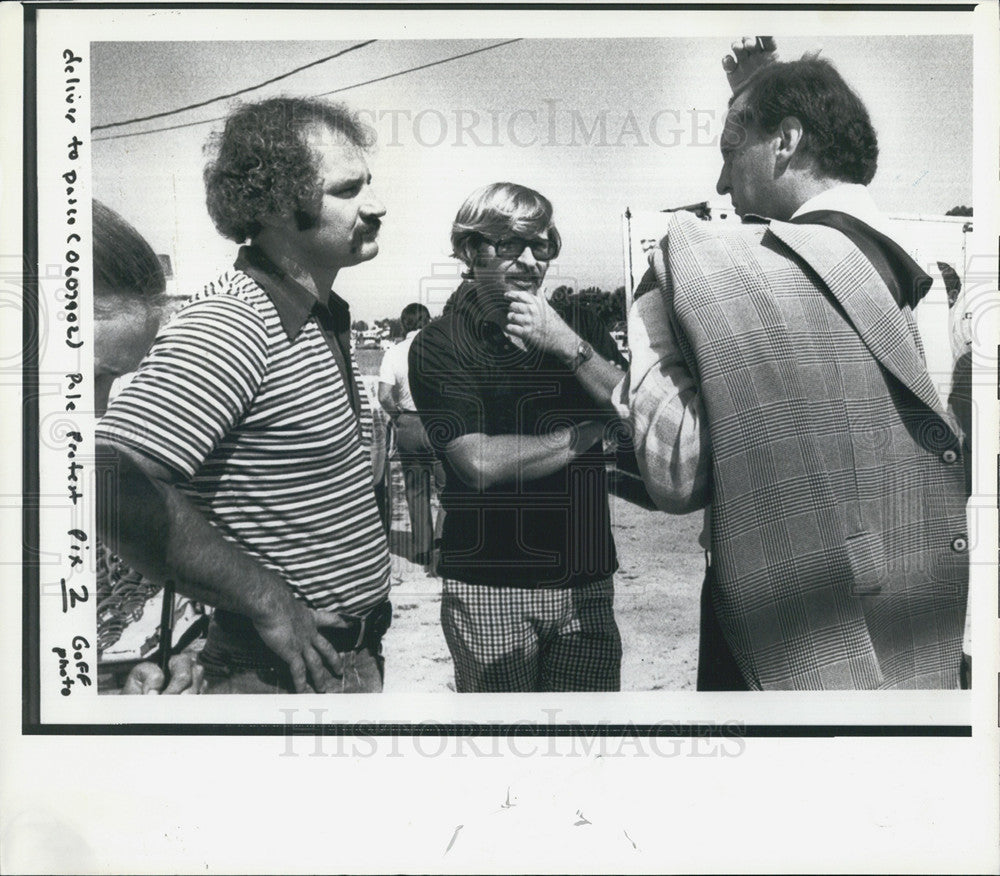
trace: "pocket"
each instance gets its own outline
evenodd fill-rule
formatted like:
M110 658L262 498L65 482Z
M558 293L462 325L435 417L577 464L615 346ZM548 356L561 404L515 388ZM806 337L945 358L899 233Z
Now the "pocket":
M879 535L868 532L861 532L846 538L845 544L851 575L851 595L859 597L880 594L887 578L887 564Z

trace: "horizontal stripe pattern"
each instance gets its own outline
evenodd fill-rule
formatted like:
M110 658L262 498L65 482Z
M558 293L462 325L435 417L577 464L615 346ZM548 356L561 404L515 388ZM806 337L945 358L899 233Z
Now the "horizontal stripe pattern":
M356 375L361 401L360 429L338 368L314 318L310 318L296 336L289 340L270 297L248 275L234 269L205 288L164 327L130 385L117 396L97 428L100 437L129 447L182 475L182 489L221 532L268 568L282 575L299 597L314 607L360 613L383 600L388 592L389 561L385 537L374 499L371 462L372 412L365 389Z

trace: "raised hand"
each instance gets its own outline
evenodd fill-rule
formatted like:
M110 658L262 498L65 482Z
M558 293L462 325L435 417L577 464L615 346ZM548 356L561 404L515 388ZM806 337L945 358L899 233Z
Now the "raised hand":
M732 54L724 56L722 64L734 95L741 90L755 73L765 66L777 60L776 40L770 36L747 37L732 42Z
M543 288L535 292L510 288L505 294L508 304L507 333L521 339L528 347L559 356L569 361L574 358L580 338L561 318L548 301Z

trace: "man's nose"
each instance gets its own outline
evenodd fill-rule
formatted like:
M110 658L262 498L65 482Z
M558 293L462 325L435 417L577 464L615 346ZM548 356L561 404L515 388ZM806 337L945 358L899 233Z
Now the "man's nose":
M539 261L535 256L530 246L527 245L517 260L528 267L533 267L538 265Z
M726 195L730 190L728 175L724 167L718 179L716 187L717 193L720 195Z
M380 218L385 215L386 211L385 205L372 190L369 190L366 200L362 208L362 212L367 216Z

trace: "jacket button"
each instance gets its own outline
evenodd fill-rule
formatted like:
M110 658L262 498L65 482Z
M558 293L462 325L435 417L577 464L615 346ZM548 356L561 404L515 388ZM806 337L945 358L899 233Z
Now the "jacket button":
M954 463L958 460L958 455L956 451L952 449L947 449L942 454L941 458L942 462L949 465Z
M956 536L951 543L951 549L958 553L962 553L966 551L968 547L967 539L963 536Z

